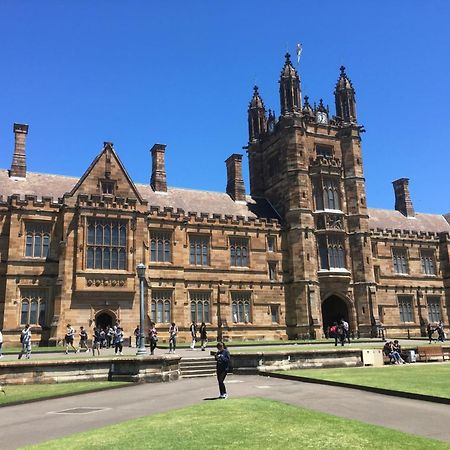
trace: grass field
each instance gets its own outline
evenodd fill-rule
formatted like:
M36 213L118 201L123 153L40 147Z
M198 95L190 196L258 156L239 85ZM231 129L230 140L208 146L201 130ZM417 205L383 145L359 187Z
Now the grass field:
M422 364L418 363L409 365L397 366L351 368L325 369L312 369L294 370L283 373L318 379L329 380L365 386L375 387L435 396L439 397L450 398L450 364L438 364L426 363Z
M106 389L115 388L121 386L125 386L129 384L125 382L113 382L103 381L101 382L91 381L81 382L54 384L13 385L7 385L3 387L5 394L0 392L0 406L4 406L12 403L37 399L42 399L69 394L82 393L93 391L100 389Z
M32 447L46 449L65 450L85 448L94 449L128 448L133 449L224 449L312 449L384 449L388 448L403 449L449 449L450 445L442 442L414 436L385 428L324 414L269 400L251 398L206 402L192 407L138 419L74 435Z

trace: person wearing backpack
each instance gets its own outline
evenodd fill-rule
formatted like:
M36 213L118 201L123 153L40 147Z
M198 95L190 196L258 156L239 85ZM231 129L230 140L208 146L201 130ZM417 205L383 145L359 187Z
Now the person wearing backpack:
M219 388L220 395L219 396L220 399L227 399L228 396L224 382L227 375L231 370L231 357L229 352L223 342L217 342L217 352L215 356L216 362L216 369Z
M21 359L24 353L26 354L26 358L30 360L31 352L31 334L30 325L26 324L25 328L23 329L21 333L20 340L22 347L21 351L17 359Z

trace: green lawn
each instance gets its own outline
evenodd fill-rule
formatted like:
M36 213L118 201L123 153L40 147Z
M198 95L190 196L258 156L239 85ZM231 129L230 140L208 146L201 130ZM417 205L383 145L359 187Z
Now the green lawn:
M91 381L79 382L55 384L43 384L21 385L10 385L2 386L6 394L0 393L0 406L4 406L12 403L37 399L42 399L57 396L94 391L101 389L108 389L127 385L130 384L125 382Z
M366 386L375 387L435 396L439 397L450 398L450 364L441 364L419 363L410 365L396 366L349 368L327 369L312 369L294 370L282 373L318 379L329 380Z
M385 428L316 412L270 400L252 398L207 402L191 407L129 421L87 432L77 434L32 447L46 449L65 450L85 448L94 449L128 448L133 449L226 449L328 449L384 449L388 448L403 449L449 449L450 445L442 442L414 436Z

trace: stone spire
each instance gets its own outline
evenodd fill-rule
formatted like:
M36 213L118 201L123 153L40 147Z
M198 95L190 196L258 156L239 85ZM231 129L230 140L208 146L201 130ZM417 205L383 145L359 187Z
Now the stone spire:
M352 84L345 71L345 66L340 66L340 76L337 82L335 90L336 115L339 121L349 123L357 123L356 108L355 91Z
M301 112L301 96L300 79L298 74L291 62L289 53L286 53L285 58L286 58L285 63L282 69L279 84L280 82L280 93L281 115L286 116L292 115Z
M9 172L9 177L19 177L26 178L26 154L25 149L26 137L28 133L28 125L24 124L20 124L14 123L13 129L15 136L15 145L12 163L11 168Z
M249 138L249 142L257 141L261 134L265 133L267 130L267 124L266 113L264 103L259 93L257 86L254 86L254 92L248 108L248 118Z

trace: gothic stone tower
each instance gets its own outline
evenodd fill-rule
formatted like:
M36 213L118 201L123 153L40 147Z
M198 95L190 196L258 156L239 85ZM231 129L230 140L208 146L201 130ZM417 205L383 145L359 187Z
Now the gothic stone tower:
M361 138L362 126L358 125L356 115L355 92L343 66L335 89L336 115L332 117L321 99L318 105L311 106L306 95L302 104L300 77L290 61L290 55L286 53L286 60L281 72L280 83L281 115L277 121L271 111L267 119L264 104L256 87L249 109L249 142L248 147L251 195L268 198L283 219L283 273L285 289L287 331L290 338L301 336L319 337L330 324L343 318L348 320L353 331L358 331L363 335L370 335L378 322L376 287L373 275L366 195L361 152Z

